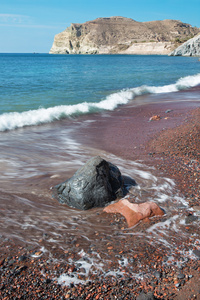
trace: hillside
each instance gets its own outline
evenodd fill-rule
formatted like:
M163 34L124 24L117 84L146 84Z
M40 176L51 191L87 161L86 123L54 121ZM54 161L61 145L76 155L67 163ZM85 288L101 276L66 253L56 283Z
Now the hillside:
M174 20L169 20L145 22L138 22L130 18L118 17L112 17L108 18L101 18L81 24L72 24L62 32L56 35L54 39L53 45L50 51L51 54L109 54L113 53L138 54L168 54L177 47L177 42L183 42L187 40L200 32L200 29L191 26L191 25Z

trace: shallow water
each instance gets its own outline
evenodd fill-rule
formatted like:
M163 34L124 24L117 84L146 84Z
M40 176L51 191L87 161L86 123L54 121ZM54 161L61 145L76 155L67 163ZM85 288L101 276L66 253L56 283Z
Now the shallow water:
M143 252L159 249L177 262L177 253L185 258L192 257L192 245L199 244L199 236L191 235L185 230L185 212L188 208L187 200L180 194L172 180L164 177L160 171L140 160L129 160L101 150L95 142L88 137L90 148L84 140L90 128L94 129L98 117L109 124L109 119L114 109L120 110L122 104L131 107L143 104L168 101L168 103L181 100L188 101L199 101L199 90L182 91L200 83L198 58L179 58L150 56L94 56L0 55L2 73L0 103L0 241L12 240L22 245L29 245L54 260L62 260L61 255L67 253L74 253L74 257L68 258L68 263L84 268L86 273L85 277L89 277L89 273L99 272L102 276L123 275L129 272L138 276L144 266L141 262L133 266L131 262L134 255ZM143 224L127 229L119 215L114 218L102 212L102 208L96 208L89 211L80 211L60 204L53 198L51 187L71 177L78 168L94 155L99 155L118 166L123 175L127 175L135 179L138 185L132 191L132 197L136 203L153 200L165 210L166 214L163 218L153 218L149 224ZM75 271L74 277L64 274L59 280L67 283L80 281ZM195 221L193 226L199 226L199 221ZM108 250L113 246L113 252Z
M145 165L143 161L133 161L124 159L103 151L80 144L76 137L79 126L84 127L87 134L87 127L95 122L95 116L91 116L90 120L82 121L75 119L42 126L29 127L0 134L1 154L0 184L1 198L0 206L1 210L0 227L0 235L4 238L14 239L18 243L22 245L31 244L37 249L55 259L58 253L69 251L75 253L80 258L69 261L86 270L85 277L90 273L99 272L105 276L125 274L125 270L130 269L129 258L142 249L141 244L152 247L164 249L173 255L174 251L183 253L185 258L190 257L192 253L188 249L183 251L182 247L178 250L179 246L190 237L185 230L183 213L188 209L187 200L180 195L173 180L164 177L153 167ZM102 212L102 208L96 208L89 211L80 211L60 204L52 195L51 187L65 180L73 175L75 171L94 155L99 155L118 166L122 174L134 178L138 185L130 190L135 202L139 203L152 200L165 210L166 215L159 220L155 219L149 224L136 226L127 230L117 217L114 223L110 221L110 216ZM68 284L72 282L83 282L73 273L73 278L65 274L58 281ZM127 249L127 254L119 258L108 253L108 245L114 247L117 254L122 249ZM109 261L114 263L113 269L108 269ZM198 238L193 237L194 241L198 242Z

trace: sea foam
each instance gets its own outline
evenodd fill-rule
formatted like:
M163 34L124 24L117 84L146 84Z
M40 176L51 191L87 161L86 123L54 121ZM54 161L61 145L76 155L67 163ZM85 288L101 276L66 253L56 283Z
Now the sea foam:
M138 96L146 94L150 94L167 93L174 92L196 86L200 84L200 73L195 75L182 78L179 79L176 83L168 85L160 86L148 86L144 85L139 87L134 88L120 91L121 92L114 93L108 96L103 100L97 103L93 102L85 102L73 105L63 105L47 108L40 108L36 110L25 111L20 113L16 112L5 113L0 116L0 131L12 130L17 128L21 128L25 126L39 125L41 124L50 123L50 122L75 115L85 114L104 110L108 110L113 111L118 105L127 104L131 100Z

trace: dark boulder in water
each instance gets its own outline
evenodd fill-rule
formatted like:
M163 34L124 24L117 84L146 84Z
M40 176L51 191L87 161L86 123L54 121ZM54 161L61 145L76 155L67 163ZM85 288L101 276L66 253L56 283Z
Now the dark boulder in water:
M108 162L99 156L96 156L91 159L82 167L68 180L54 187L54 195L60 203L63 203L78 209L85 210L95 207L104 207L108 203L122 196L126 193L126 189L122 175L117 166L113 165L112 163Z

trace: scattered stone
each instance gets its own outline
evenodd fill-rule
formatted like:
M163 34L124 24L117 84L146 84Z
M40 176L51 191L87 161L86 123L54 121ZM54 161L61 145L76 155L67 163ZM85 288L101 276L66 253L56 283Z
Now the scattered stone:
M49 278L46 279L46 284L52 283L50 282L53 281Z
M138 300L154 300L155 298L152 292L150 292L146 294L143 292L135 299Z
M176 283L175 285L177 288L180 287L181 284L180 283Z
M119 197L125 196L126 190L121 173L118 168L118 167L100 157L101 156L96 156L91 159L81 168L68 180L62 183L55 186L54 191L55 191L54 195L60 203L63 203L78 209L85 210L95 207L102 207L106 204L114 200Z
M156 115L152 116L149 120L150 121L157 121L161 119L160 115Z
M185 223L188 224L192 223L198 220L198 216L195 216L191 214L192 215L188 215L185 219Z
M67 293L65 296L65 299L69 299L71 297L71 293Z
M1 267L4 263L5 259L1 259L0 261L0 265Z
M185 277L186 276L182 273L179 273L177 276L178 279L184 279Z
M43 233L42 237L43 239L47 239L48 238L48 234L47 233Z
M200 250L195 249L194 251L193 249L193 254L199 258L200 258Z
M161 272L157 271L155 271L153 275L158 279L162 278L161 277Z
M15 271L14 269L14 274L17 275L18 275L23 271L27 269L27 266L26 265L22 265L24 266L16 267Z
M168 113L174 110L169 109L164 112L166 113Z
M193 206L193 210L194 210L196 215L200 216L200 206Z
M130 202L126 199L122 199L117 202L112 204L111 204L104 208L104 211L108 213L119 213L125 217L129 228L135 225L141 220L148 220L148 218L155 216L160 216L164 215L164 212L156 203L152 202L147 202L138 204L134 204Z
M19 257L18 260L19 261L25 261L27 258L27 256L23 255Z
M12 259L8 261L8 266L12 266L15 262L15 261L16 260Z
M44 253L41 251L35 251L33 255L31 256L35 257L39 257Z

